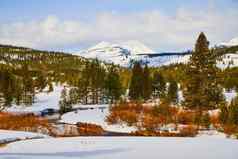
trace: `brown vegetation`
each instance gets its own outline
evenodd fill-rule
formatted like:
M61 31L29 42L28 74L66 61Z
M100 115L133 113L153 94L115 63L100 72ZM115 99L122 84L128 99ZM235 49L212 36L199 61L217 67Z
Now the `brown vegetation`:
M102 127L94 124L84 123L77 123L78 131L81 137L82 136L100 136L104 134L104 131Z
M0 129L11 130L27 131L32 132L38 132L50 134L51 130L51 126L46 119L40 118L31 114L16 115L8 113L0 113Z

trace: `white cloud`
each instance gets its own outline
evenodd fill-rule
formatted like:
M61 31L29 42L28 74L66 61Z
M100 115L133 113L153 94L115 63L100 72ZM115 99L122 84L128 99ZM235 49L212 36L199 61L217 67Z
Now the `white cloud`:
M181 8L177 10L175 15L166 15L157 10L153 11L146 11L138 13L119 14L117 13L103 13L96 16L94 20L88 21L79 21L61 20L55 16L49 16L42 20L27 22L19 22L7 24L0 24L0 43L19 45L37 48L61 48L78 44L79 48L81 44L92 45L96 42L103 41L115 41L138 40L146 44L156 50L181 50L193 47L196 37L200 31L204 31L207 35L209 40L214 44L226 41L238 35L238 21L236 20L238 16L238 11L231 10L221 11L219 12L215 10L205 11L194 11Z

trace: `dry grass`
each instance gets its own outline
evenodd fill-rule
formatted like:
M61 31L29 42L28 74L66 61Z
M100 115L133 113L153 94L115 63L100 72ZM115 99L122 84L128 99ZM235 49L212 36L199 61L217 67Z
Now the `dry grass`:
M11 130L27 131L32 132L37 132L41 129L44 129L50 131L51 127L49 123L46 119L35 116L31 114L18 115L7 113L0 113L0 129Z

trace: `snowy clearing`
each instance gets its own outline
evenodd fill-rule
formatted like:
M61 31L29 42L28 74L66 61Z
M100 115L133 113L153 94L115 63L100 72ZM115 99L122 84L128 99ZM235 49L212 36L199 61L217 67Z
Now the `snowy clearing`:
M71 124L75 124L79 122L81 122L99 125L102 126L103 129L107 131L118 132L128 133L138 130L134 127L129 127L125 124L120 124L108 125L107 122L105 122L106 117L109 113L109 106L107 105L92 105L91 107L95 109L80 110L72 112L67 113L63 115L62 116L60 122ZM90 107L88 106L83 106L83 108Z
M6 110L6 111L11 112L38 112L48 108L59 109L59 101L61 93L62 90L64 86L62 85L55 85L54 83L54 90L52 92L46 93L48 92L43 92L36 94L36 99L35 104L34 102L32 106L17 106L15 105L7 109Z
M193 159L238 159L238 144L237 140L227 139L221 136L212 136L204 135L196 138L177 138L155 137L85 137L63 138L56 138L32 140L22 141L10 144L0 149L0 153L1 159L50 159L82 158L93 159L146 159L144 158L153 159Z

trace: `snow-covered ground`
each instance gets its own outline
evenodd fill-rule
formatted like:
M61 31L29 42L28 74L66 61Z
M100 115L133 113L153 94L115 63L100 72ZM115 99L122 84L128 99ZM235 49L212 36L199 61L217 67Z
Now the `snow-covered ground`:
M4 130L3 130L0 130L0 144L1 144L14 141L19 140L29 139L36 138L43 138L48 137L47 135L43 135L38 133L33 133L21 131Z
M128 133L133 131L137 131L135 127L129 127L125 124L118 124L110 125L105 121L106 117L109 113L109 106L107 105L90 105L88 106L81 106L84 107L92 107L95 109L80 110L72 112L67 113L62 116L60 122L72 124L76 124L78 122L82 122L94 124L102 126L103 129L107 131L117 132L121 132Z
M195 138L189 138L145 137L85 137L63 138L55 138L32 140L22 141L10 144L0 149L0 158L3 159L67 159L74 159L84 158L91 159L146 159L144 158L151 159L238 159L238 144L237 140L228 139L218 135L209 136L207 135L203 135Z

